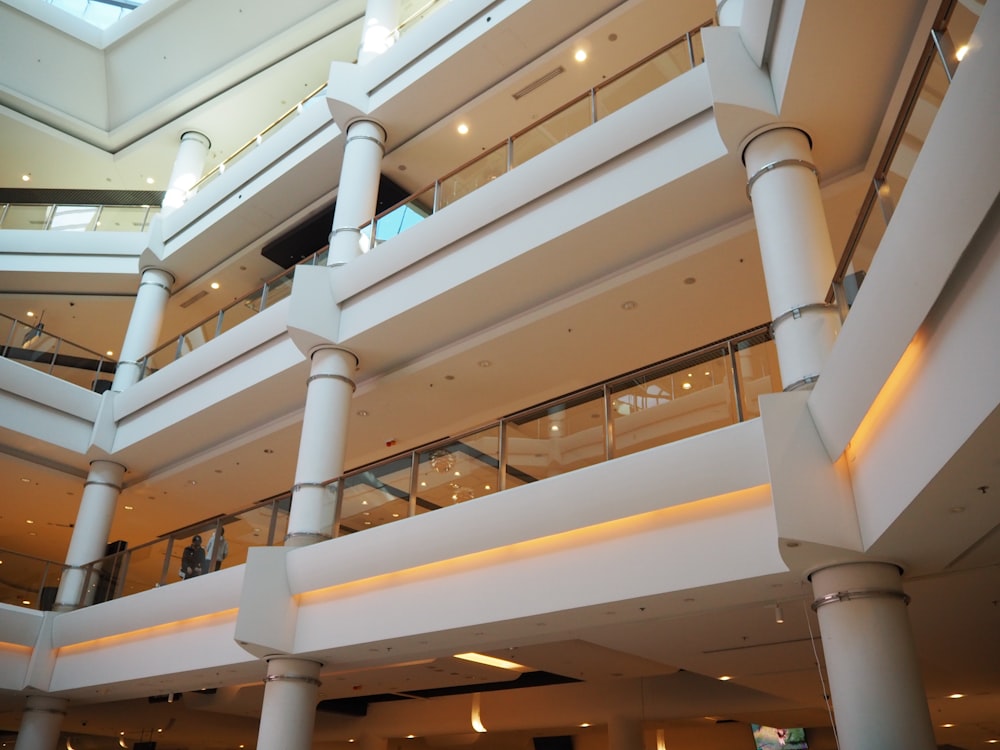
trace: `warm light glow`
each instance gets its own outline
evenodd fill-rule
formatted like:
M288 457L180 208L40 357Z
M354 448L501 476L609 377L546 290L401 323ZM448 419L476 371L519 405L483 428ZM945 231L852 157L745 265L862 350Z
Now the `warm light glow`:
M466 652L468 653L455 654L454 657L460 659L485 665L511 670L527 670L527 667L512 661L473 652Z
M728 675L724 675L717 678L721 681L728 681L732 679L732 677Z
M214 290L218 290L220 288L220 284L217 282L213 282L210 284L210 288Z
M946 724L942 724L941 727L946 728L951 728L955 726L955 724L951 723L944 723Z
M955 53L955 57L958 61L962 61L969 52L969 45L964 44L957 49Z
M582 49L578 49L574 55L574 59L578 62L584 62L588 56L586 51Z
M683 389L688 390L692 388L692 384L689 382L684 382L682 386Z
M155 182L154 178L151 177L147 177L146 179L146 183L150 185L154 184Z
M106 351L106 356L114 356L114 354L113 350L110 350Z
M959 693L955 693L948 696L948 697L952 699L959 699L965 697L964 694Z
M29 174L23 174L21 179L23 180L21 181L27 182L31 180L31 175Z
M481 720L481 694L477 692L473 694L473 697L471 713L471 724L474 730L478 733L486 733L487 731Z
M469 133L469 126L465 123L460 123L457 127L457 132L462 135L465 135Z
M103 637L71 644L61 647L62 653L73 653L104 648L115 645L144 640L160 635L171 633L178 633L201 627L210 626L224 621L235 622L238 609L234 608L207 615L204 615L133 630L110 636Z
M551 425L550 430L553 432L558 432L560 427L556 424L552 424L554 425Z
M26 316L30 318L35 316L35 313L32 311L27 311L26 314Z
M656 746L657 750L666 750L665 739L665 735L664 730L661 728L656 730Z

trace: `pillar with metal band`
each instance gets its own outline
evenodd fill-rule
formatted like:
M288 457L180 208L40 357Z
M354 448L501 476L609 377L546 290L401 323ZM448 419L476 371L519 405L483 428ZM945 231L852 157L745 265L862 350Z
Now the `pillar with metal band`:
M317 348L311 354L311 367L307 387L304 414L285 546L304 546L332 537L336 510L334 492L324 483L343 474L346 449L346 438L352 398L355 386L352 375L358 364L357 356L344 349L331 346Z
M14 750L54 750L57 746L62 722L65 715L68 702L67 699L40 695L32 695L27 697L18 732Z
M363 24L361 44L358 54L358 64L361 65L375 59L389 49L396 41L395 29L399 25L400 17L400 0L368 0Z
M360 228L374 217L377 200L382 161L387 134L380 124L372 120L356 120L348 126L345 145L345 150L333 220L328 261L329 267L342 265L363 253Z
M211 143L208 137L198 131L187 131L182 134L180 144L176 155L163 201L162 212L165 215L184 204L192 187L199 181L204 174Z
M154 349L160 334L164 316L174 279L172 275L163 269L147 268L142 271L138 290L132 311L111 390L117 392L123 391L141 379L143 365L142 358Z
M745 144L743 154L748 176L747 192L753 207L783 386L786 391L809 386L815 381L840 329L840 318L837 308L825 302L835 268L834 256L820 193L817 168L811 163L811 144L807 135L795 127L781 126L753 135Z
M256 747L260 750L309 750L312 746L312 737L315 720L315 712L320 684L319 675L321 664L314 661L293 657L275 656L267 659L267 672Z
M116 504L121 491L125 467L112 461L96 460L91 463L89 473L85 483L66 559L67 568L61 578L54 606L57 611L71 610L81 606L86 602L87 586L95 585L96 581L87 582L87 571L81 566L102 558L105 553Z
M844 748L879 748L885 750L934 750L936 744L906 609L909 599L902 590L900 569L895 565L878 562L853 562L816 570L810 577L815 598L813 603L819 622L839 743Z

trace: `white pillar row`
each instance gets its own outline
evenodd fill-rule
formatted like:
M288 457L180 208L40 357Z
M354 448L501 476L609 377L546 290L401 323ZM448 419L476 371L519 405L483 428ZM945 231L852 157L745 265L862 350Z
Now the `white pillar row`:
M795 127L782 126L752 136L744 145L743 156L748 176L747 192L752 202L784 390L812 387L840 330L840 317L836 307L825 302L835 269L835 260L819 188L818 171L811 161L811 144L807 135Z
M174 277L165 270L154 268L146 268L142 272L137 294L120 354L111 390L117 392L123 391L141 379L143 364L140 359L150 353L155 347L161 331L164 316L174 281Z
M196 131L186 131L182 136L163 201L161 212L165 215L184 204L192 187L203 176L211 143L208 137Z
M61 611L75 609L84 603L87 589L96 586L93 575L88 582L88 573L81 566L104 557L116 503L121 491L125 467L115 462L104 460L96 460L91 463L89 473L85 483L65 562L67 566L61 578L54 606L54 610Z
M616 716L609 719L608 724L608 750L643 750L644 746L643 728L641 721L637 718Z
M349 351L331 346L320 348L312 352L302 428L285 545L292 547L304 546L331 538L336 514L334 486L326 487L323 483L342 474L344 469L347 431L355 384L351 376L359 363L357 357Z
M56 750L62 722L66 713L67 699L32 694L27 697L18 732L14 750Z
M295 657L270 657L267 661L267 674L258 733L257 750L311 750L318 691L321 684L319 679L320 663Z
M374 217L377 201L382 161L387 134L380 124L372 120L357 120L348 126L345 145L345 150L333 220L328 261L329 266L343 265L367 250L367 239L363 248L360 228Z
M368 0L363 26L361 42L358 55L358 64L364 64L376 58L390 48L396 41L395 30L400 21L400 0Z
M878 748L882 750L934 750L936 746L930 714L919 670L915 646L906 611L908 599L902 588L900 571L894 564L862 562L838 565L816 571L810 577L815 598L812 606L817 613L828 675L839 746L845 748Z

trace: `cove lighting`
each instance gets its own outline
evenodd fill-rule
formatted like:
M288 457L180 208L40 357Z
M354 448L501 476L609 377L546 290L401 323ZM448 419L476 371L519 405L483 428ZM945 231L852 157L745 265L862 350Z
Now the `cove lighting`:
M519 670L526 671L527 667L518 663L486 655L473 652L458 654L454 655L454 658L509 670Z

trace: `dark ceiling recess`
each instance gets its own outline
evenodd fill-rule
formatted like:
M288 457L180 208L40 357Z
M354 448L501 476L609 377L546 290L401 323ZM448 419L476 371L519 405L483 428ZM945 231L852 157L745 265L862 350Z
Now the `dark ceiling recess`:
M328 244L335 204L334 202L309 219L294 228L260 250L262 255L283 268L290 268L316 252ZM409 194L388 178L381 176L376 205L376 215L407 198Z
M94 205L117 206L162 206L164 191L118 190L48 189L31 188L0 188L0 203L56 205Z
M359 717L367 715L368 704L411 699L423 699L454 695L534 687L575 682L580 682L577 679L543 671L521 673L516 679L497 682L484 683L418 690L410 690L403 693L389 693L358 697L323 700L317 706L317 710L338 715Z

